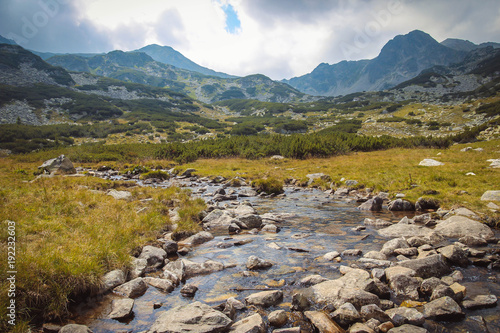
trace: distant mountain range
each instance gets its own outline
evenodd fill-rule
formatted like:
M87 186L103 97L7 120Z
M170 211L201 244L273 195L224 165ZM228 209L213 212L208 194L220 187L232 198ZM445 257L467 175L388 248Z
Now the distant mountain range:
M452 38L447 39L440 43L447 47L454 49L458 51L462 51L469 52L474 50L491 46L494 48L500 48L500 43L488 42L483 43L479 44L475 44L467 40L456 39Z

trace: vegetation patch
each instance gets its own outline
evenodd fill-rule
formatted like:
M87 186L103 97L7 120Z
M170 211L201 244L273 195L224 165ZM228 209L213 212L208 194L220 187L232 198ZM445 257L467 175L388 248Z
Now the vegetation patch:
M274 194L280 194L284 192L283 187L283 182L271 177L272 178L258 179L254 180L251 184L254 189L259 193Z

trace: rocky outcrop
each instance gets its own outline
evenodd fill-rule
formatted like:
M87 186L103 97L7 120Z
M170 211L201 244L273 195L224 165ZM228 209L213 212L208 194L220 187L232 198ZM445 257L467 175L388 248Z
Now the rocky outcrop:
M47 173L51 174L76 174L76 170L71 161L65 155L60 155L59 157L45 161L42 165L38 167L41 171L49 172Z

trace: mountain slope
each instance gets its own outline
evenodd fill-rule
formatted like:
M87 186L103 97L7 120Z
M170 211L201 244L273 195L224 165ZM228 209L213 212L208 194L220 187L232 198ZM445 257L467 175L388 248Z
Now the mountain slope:
M475 44L467 40L457 39L453 38L449 38L445 40L440 43L445 46L456 50L469 52L480 48L484 48L490 46L494 48L500 48L500 43L488 42L479 44Z
M161 46L156 44L152 44L144 47L135 51L136 52L141 52L145 53L155 60L159 62L179 68L188 70L211 76L215 76L223 78L235 77L230 75L212 70L199 65L187 58L179 52L171 47L167 46Z
M17 43L13 40L5 38L2 36L0 36L0 44L6 44L13 45L17 45Z
M53 57L47 60L50 64L61 66L70 71L81 71L125 81L165 88L180 92L206 103L235 98L252 99L273 102L288 102L300 100L304 94L286 84L274 81L262 75L253 75L242 78L222 78L215 76L207 76L194 71L182 69L156 61L147 54L140 52L132 52L114 51L104 55L98 55L91 58L87 58L70 55L62 55Z
M448 65L452 63L461 61L465 56L467 52L454 50L440 44L429 35L421 31L415 30L406 35L397 36L385 45L378 56L374 59L348 62L344 61L333 65L323 64L319 65L312 73L302 76L283 81L303 92L315 95L334 96L363 91L377 91L387 89L416 76L424 69L437 65Z

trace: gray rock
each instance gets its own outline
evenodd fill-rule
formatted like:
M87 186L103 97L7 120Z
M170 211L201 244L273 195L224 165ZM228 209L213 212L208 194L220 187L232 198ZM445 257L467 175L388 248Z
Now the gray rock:
M465 267L469 264L468 255L468 251L463 250L462 248L456 245L451 245L441 248L439 248L438 251L440 253L448 260L453 264L459 265Z
M428 244L427 240L423 237L419 236L415 236L407 239L407 243L411 246L409 247L414 247L419 248L420 246Z
M263 232L273 233L277 233L279 232L279 228L276 225L272 224L266 224L262 229Z
M163 273L165 277L172 280L169 276L173 276L175 280L179 281L183 281L185 280L186 270L185 264L183 260L175 260L177 261L169 262L163 269L164 273Z
M393 255L395 250L397 249L406 248L410 248L410 246L407 241L403 238L396 238L386 242L383 246L381 251L379 251L387 256L389 256Z
M370 251L366 253L365 253L363 257L365 258L381 260L387 260L387 256L383 253L378 251Z
M390 321L391 319L385 312L376 305L374 304L368 304L370 305L366 305L361 308L360 314L365 321L367 321L371 319L375 319L379 321L379 322L383 322Z
M497 302L497 297L494 295L478 295L470 299L464 300L462 304L463 304L464 308L469 309L477 309L496 306Z
M455 297L455 293L449 286L442 284L435 286L435 289L433 289L432 294L430 298L430 302L431 301L447 296L452 298L456 301Z
M283 298L283 292L279 290L273 290L271 291L265 291L249 295L249 296L245 298L246 303L248 304L265 307L268 307L279 304Z
M170 310L162 312L148 331L150 333L182 333L186 332L207 333L221 333L227 331L232 323L231 319L221 312L213 309L209 306L200 302L195 302L190 304L176 307Z
M423 314L425 318L435 320L458 320L464 317L464 314L461 309L459 305L450 297L445 296L441 298L434 300L424 305L424 310Z
M467 236L473 236L483 238L487 240L493 238L494 238L494 234L490 227L486 225L463 216L459 216L455 215L441 222L435 227L435 231L442 235L446 237L453 238L459 238Z
M404 325L390 329L387 333L428 333L428 330L422 327L420 327L408 324L404 324Z
M179 245L186 246L194 246L202 244L210 241L215 238L214 237L211 233L206 231L202 231L195 234L179 242Z
M241 302L233 297L231 297L226 300L227 305L228 304L229 304L237 310L242 310L246 308L246 306Z
M114 189L113 189L106 191L106 194L112 197L117 200L128 200L132 199L132 195L131 192L125 191L118 191Z
M401 307L395 308L384 311L394 322L395 316L399 316L403 318L403 324L409 324L418 326L422 326L425 322L425 318L422 313L414 308Z
M115 319L118 320L127 318L132 315L132 311L134 304L134 300L129 298L124 298L126 299L121 299L113 300L112 305L112 310L108 317L111 319Z
M250 256L247 261L246 264L247 269L252 270L264 269L272 267L273 265L272 263L263 259L259 258L255 256Z
M412 224L397 223L385 228L378 230L379 235L383 237L395 238L400 237L426 236L430 235L432 232L432 230L428 228Z
M194 297L197 291L198 291L198 287L194 285L190 284L187 284L183 286L180 291L181 295L185 297ZM230 315L229 317L231 317Z
M417 201L415 205L415 209L418 211L429 210L436 210L440 208L440 204L438 200L434 198L432 198L420 197Z
M324 255L323 258L326 260L331 261L336 258L340 256L340 253L336 251L331 251L333 252L330 252Z
M257 212L254 207L249 204L241 204L233 210L233 213L238 216L238 215L242 216L243 215L253 214L257 214Z
M397 294L413 300L419 300L419 295L418 290L420 286L420 280L414 277L416 273L414 270L402 267L394 266L386 269L386 277L389 283L390 288Z
M276 327L280 327L284 326L287 322L288 321L288 317L285 311L283 310L277 310L268 314L268 319L271 326Z
M185 259L178 259L183 262L184 266L184 279L188 279L196 276L209 274L220 271L224 270L225 267L223 263L217 262L212 260L208 260L202 263L198 263Z
M160 248L148 245L144 246L140 255L138 258L141 259L145 259L147 262L148 267L155 269L162 267L164 263L165 258L167 258L167 252L164 250Z
M217 209L215 209L206 216L202 221L204 228L214 229L221 228L225 228L229 227L233 222L234 224L234 216L229 212Z
M364 211L381 211L383 208L383 199L378 196L368 200L356 208L359 210Z
M51 174L76 174L76 170L74 167L72 162L64 155L60 155L59 157L45 161L42 165L38 167L39 169L47 172Z
M321 311L305 311L304 314L318 330L319 332L338 333L342 333L345 331L336 323L325 313Z
M437 161L433 159L423 159L419 164L419 166L439 166L444 165L444 163Z
M73 324L69 324L64 326L60 329L59 333L92 333L92 331L88 327L84 325Z
M379 219L373 219L365 218L363 224L367 226L380 227L387 227L393 225L393 223L385 220Z
M336 322L343 326L348 326L360 320L361 316L357 309L350 303L345 303L342 305L336 310L331 314L332 319Z
M322 282L328 281L329 280L319 275L309 275L301 280L300 283L305 286L308 286L315 285Z
M342 256L360 256L362 253L362 251L358 249L347 249L349 250L345 250L342 252Z
M442 255L432 255L425 258L403 261L398 263L398 265L412 269L416 272L416 275L425 279L431 277L440 277L449 273L450 269Z
M388 209L391 211L415 211L415 206L410 202L406 200L401 199L397 199L393 201L391 201L388 205Z
M174 241L170 240L166 240L163 245L163 249L167 254L168 255L176 254L178 250L178 244Z
M331 180L330 176L327 175L322 173L317 173L313 174L309 174L305 176L308 178L308 186L309 186L314 182L317 180L327 181L325 182L327 182Z
M145 277L144 280L147 284L152 286L164 292L169 293L173 291L175 287L173 282L168 279L164 279L151 277Z
M291 328L285 328L273 330L272 333L301 333L301 328L299 327L293 327Z
M102 279L102 289L101 287L102 292L106 292L126 282L126 277L125 273L121 270L115 270L108 272Z
M235 219L235 223L241 227L245 229L261 228L262 224L262 219L259 215L253 214L245 214L247 215L237 216Z
M361 323L355 323L354 325L350 327L349 332L350 333L375 333L375 331L365 324Z
M180 176L183 177L192 177L192 174L197 171L196 170L191 168L186 169Z
M444 284L439 278L434 277L430 277L430 278L424 280L421 285L420 287L420 291L421 291L423 295L427 295L428 296L432 295L433 290L437 287Z
M130 274L132 279L143 276L145 272L148 265L147 264L147 260L145 259L140 259L133 257L132 258L131 265L132 265Z
M483 238L475 236L467 235L459 239L459 242L471 247L478 247L487 246L488 242Z
M407 257L417 256L418 254L418 249L415 247L412 247L408 248L401 248L394 250L395 254L400 255Z
M256 313L233 324L228 332L237 333L264 333L267 331L265 322L263 320L260 314Z
M144 280L141 278L136 278L113 289L114 292L123 296L130 298L136 298L143 295L146 291L148 287Z
M497 191L487 191L482 195L481 200L484 201L500 201L500 191L496 190Z

